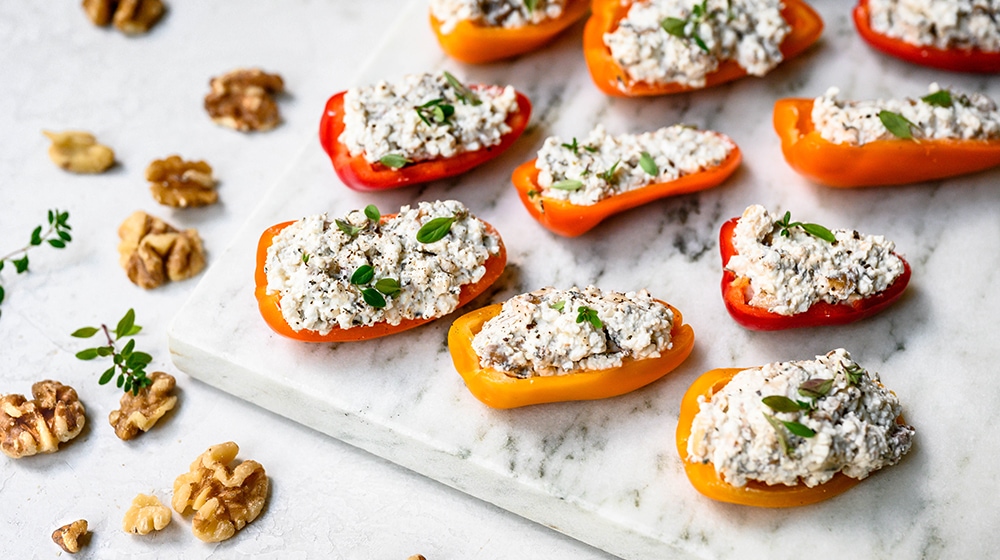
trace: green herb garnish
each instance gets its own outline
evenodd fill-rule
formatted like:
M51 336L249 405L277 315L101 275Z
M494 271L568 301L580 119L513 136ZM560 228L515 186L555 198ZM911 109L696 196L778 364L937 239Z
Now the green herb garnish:
M701 4L696 5L692 8L692 12L688 18L682 19L674 17L668 17L661 21L660 25L663 30L670 35L683 39L690 39L702 50L707 53L711 51L700 36L697 31L700 24L705 20L709 13L707 5L707 0L703 0ZM685 31L690 24L691 30L690 34Z
M818 399L827 395L833 387L833 379L829 379L811 378L801 384L797 392L802 396L814 399Z
M374 268L371 266L366 264L358 268L351 276L350 283L354 285L364 285L370 283L374 277Z
M603 323L598 316L596 310L593 309L586 306L581 306L577 308L578 314L576 319L576 323L589 322L594 328L599 330L603 328Z
M392 169L399 169L411 163L411 160L401 155L395 154L388 154L380 158L379 162L383 165Z
M374 286L377 291L387 296L394 296L400 293L401 289L397 280L392 278L383 278L376 281Z
M898 138L903 139L914 139L913 131L917 126L900 114L885 110L881 110L878 114L879 119L889 132Z
M529 13L533 13L535 9L537 4L537 0L524 0L524 4Z
M425 223L419 230L416 236L417 241L426 244L435 242L441 239L448 234L451 228L458 216L452 216L450 217L440 217L432 219Z
M771 395L763 398L761 402L776 412L798 412L804 410L809 410L812 406L808 403L800 402L781 395Z
M848 379L848 382L852 385L856 385L861 382L863 377L866 372L862 367L857 364L853 364L845 367L845 373Z
M69 212L61 212L57 209L50 209L47 215L48 227L43 231L43 225L37 226L32 232L28 244L0 258L0 271L2 271L6 262L10 261L13 265L17 274L21 274L29 271L29 259L28 252L33 248L46 243L56 249L64 249L67 243L72 242L72 235L68 232L72 229L68 222ZM5 290L0 284L0 305L5 297ZM19 254L20 258L13 258Z
M365 215L371 222L378 223L380 220L381 216L380 212L374 204L370 204L365 207L363 211Z
M564 300L560 300L551 304L550 305L549 307L556 310L557 311L561 312L564 310L565 302Z
M366 288L362 290L362 295L365 302L372 307L377 308L384 308L386 305L386 301L382 295L374 288Z
M565 179L554 183L549 188L560 190L571 191L576 191L580 189L584 186L584 183L578 180Z
M480 105L481 101L479 97L456 78L448 72L444 70L443 74L450 86L456 91L456 95L462 103L474 106Z
M808 234L819 239L832 243L836 242L836 236L828 229L821 225L813 223L790 222L790 211L786 211L782 219L774 222L780 229L780 235L787 237L790 236L789 230L794 227L800 227Z
M922 101L933 106L948 108L952 107L953 103L952 97L949 90L942 89L921 98Z
M130 308L117 324L112 338L107 326L103 324L99 327L81 327L70 335L77 338L89 338L102 331L105 335L108 345L85 349L76 353L77 359L90 360L100 357L112 357L113 365L102 373L98 384L107 384L118 371L116 386L126 392L131 392L135 395L142 388L150 385L153 381L146 376L145 368L153 359L148 353L135 351L135 340L130 338L119 352L115 342L124 337L131 337L140 332L142 327L135 324L135 312Z
M302 256L302 262L305 264L307 264L310 258L310 255L307 253L303 253Z
M649 175L655 177L659 175L659 169L652 156L648 152L642 151L639 162L640 167Z
M444 124L448 123L448 119L454 114L455 110L454 106L448 104L444 98L437 98L415 108L418 115L423 122L429 126Z
M578 156L578 152L579 146L576 137L573 138L571 143L562 143L561 146L571 151Z
M762 413L774 429L777 437L783 448L786 455L790 455L792 450L791 445L784 431L787 430L793 434L805 438L810 438L815 436L815 432L806 426L800 423L791 421L784 421L766 413Z
M613 183L615 180L615 176L620 160L614 163L611 167L602 173L599 174L599 177L609 184Z

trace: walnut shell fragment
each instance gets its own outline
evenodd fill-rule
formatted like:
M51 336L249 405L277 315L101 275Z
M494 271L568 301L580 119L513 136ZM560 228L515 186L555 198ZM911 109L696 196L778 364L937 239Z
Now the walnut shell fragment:
M145 289L151 289L164 284L167 280L177 281L192 277L205 268L205 255L201 239L195 229L180 231L162 220L137 210L120 225L118 232L121 240L119 244L120 263L133 283Z
M83 0L82 5L87 16L95 25L103 27L111 23L122 32L129 35L136 35L148 32L160 19L165 11L165 7L161 0Z
M43 134L51 140L51 144L47 152L52 162L61 168L74 173L85 174L95 174L104 172L114 164L115 156L112 149L104 145L98 143L93 135L84 131L73 131L54 132L43 130Z
M163 159L154 160L147 168L145 173L154 199L161 204L179 208L204 206L214 204L218 199L212 167L204 161L186 161L175 154Z
M236 532L255 519L261 513L267 498L269 483L263 467L254 460L243 461L234 468L229 468L240 448L233 442L226 442L209 448L191 464L189 472L181 475L175 480L172 508L183 515L189 509L193 510L192 529L196 537L206 542L218 542L231 538Z
M284 91L283 79L278 75L266 73L259 69L238 69L210 80L211 92L205 97L204 106L214 123L241 131L265 131L274 128L280 121L279 108L273 96Z
M109 421L119 438L126 441L135 438L140 432L146 432L150 429L170 410L174 408L177 402L177 396L169 394L175 389L176 382L174 377L162 371L155 371L149 377L153 383L140 389L136 395L129 391L125 392L120 399L120 409L112 411L109 415Z
M88 523L85 519L81 519L56 529L51 536L52 540L63 549L66 553L74 553L78 552L83 544L84 537L88 534Z
M155 495L138 494L133 500L123 519L122 527L125 532L142 535L161 530L168 526L172 519L171 510L162 504Z
M32 389L33 400L28 401L23 395L12 394L0 396L0 450L11 458L18 458L43 453L52 453L57 451L60 443L68 441L79 435L85 424L85 410L73 388L51 380L45 380L33 384Z

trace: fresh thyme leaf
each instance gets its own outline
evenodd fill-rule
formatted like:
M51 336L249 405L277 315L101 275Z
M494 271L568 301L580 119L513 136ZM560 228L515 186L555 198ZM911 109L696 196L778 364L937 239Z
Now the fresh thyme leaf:
M383 165L392 169L399 169L411 163L411 160L401 155L395 154L388 154L380 158L379 162Z
M597 147L589 146L583 146L584 150L585 150L591 153L594 153L598 151L598 149Z
M380 213L377 207L373 204L369 204L364 208L364 213L369 220L375 223L379 222L381 217Z
M862 378L866 372L862 367L856 364L852 364L849 366L845 367L845 373L848 379L848 382L852 385L856 385L861 382Z
M377 291L385 295L391 297L397 295L401 290L400 286L397 280L392 278L384 278L377 280L374 286Z
M565 302L564 300L561 300L550 304L550 308L554 309L557 311L561 312L564 310Z
M789 230L794 227L800 227L808 234L830 243L836 242L836 237L830 230L821 225L813 223L790 222L790 211L786 211L783 217L774 223L780 228L780 235L786 237L790 236Z
M456 220L458 216L450 217L439 217L428 221L420 228L416 236L417 241L425 244L435 242L441 239L448 234L453 224Z
M581 306L577 308L578 314L576 319L576 323L589 322L595 329L599 330L603 328L603 323L598 316L596 310L593 309L586 306Z
M112 366L103 373L99 379L99 384L104 385L108 383L113 377L115 372L115 368L116 367Z
M350 237L355 237L365 228L361 227L355 226L345 221L340 219L336 219L335 223L339 230L346 234Z
M135 314L134 309L130 308L120 320L115 329L115 339L118 340L132 329L135 324ZM129 341L134 347L134 340ZM130 347L126 346L127 350L131 351Z
M952 97L950 91L945 89L943 89L920 98L922 101L933 106L948 108L952 107L953 103Z
M362 295L365 302L372 307L379 308L384 308L386 305L386 301L382 295L375 288L366 288L362 291Z
M686 37L684 29L687 24L686 20L674 17L668 17L661 21L661 26L666 33L679 38L684 38Z
M571 151L575 154L578 154L579 145L576 137L573 136L572 143L562 143L561 146Z
M41 238L42 226L38 225L32 232L30 241L30 245L35 246L39 246L42 242L42 236Z
M366 264L359 267L351 276L350 283L354 285L365 285L371 282L374 277L374 268L371 266Z
M800 395L814 399L818 399L827 395L833 387L833 379L811 378L802 383L798 389Z
M780 421L792 434L805 438L810 438L816 435L815 431L800 423L792 421Z
M443 73L448 83L456 92L456 94L462 103L474 106L478 106L482 103L479 97L456 78L445 70ZM529 5L529 12L532 8Z
M94 327L83 327L78 329L70 335L77 338L89 338L93 336L99 332L99 329Z
M711 51L702 38L696 33L693 33L691 38L700 49L707 53Z
M791 447L785 434L784 431L782 422L773 416L766 413L762 413L775 431L777 437L783 449L786 456L791 454Z
M916 126L910 121L898 113L885 110L881 110L878 114L879 119L889 132L898 138L903 139L913 139L913 128Z
M649 175L655 177L659 175L659 170L652 156L648 152L642 151L639 162L640 167Z
M533 13L536 7L537 1L538 0L524 0L524 4L527 9L529 13Z
M777 412L798 412L809 407L808 403L804 408L797 402L787 397L780 395L772 395L762 398L762 403Z
M554 183L549 188L560 190L571 191L576 191L580 189L584 186L584 183L578 180L565 179Z
M600 178L609 183L614 183L615 177L620 160L614 163L611 167L604 172L599 174Z
M3 301L5 296L5 291L3 287L1 285L0 287L0 303L1 305Z
M307 264L310 258L310 255L307 253L303 253L301 259L304 264Z
M18 274L23 273L27 271L29 267L29 259L27 254L24 254L21 259L12 259L11 261L15 266L16 271Z
M529 198L533 198L538 197L540 193L537 190L533 189L529 189L528 193L527 194Z
M443 98L439 98L430 101L422 105L415 108L422 121L429 126L446 124L455 111L454 106L447 104Z
M90 360L94 359L98 357L98 353L97 348L89 348L76 353L75 355L78 359L83 360Z

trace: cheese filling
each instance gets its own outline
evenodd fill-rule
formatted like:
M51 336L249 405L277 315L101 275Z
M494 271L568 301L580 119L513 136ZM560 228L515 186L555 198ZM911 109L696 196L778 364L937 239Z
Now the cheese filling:
M353 211L336 221L323 214L306 217L290 225L277 234L268 249L265 267L268 293L279 293L282 316L294 331L306 329L325 335L334 328L346 329L383 323L398 325L402 320L441 317L457 308L462 287L480 280L485 274L485 261L499 253L499 238L457 201L420 202L416 207L404 206L396 216L377 225L361 211ZM438 217L456 217L443 239L423 244L416 238L421 226ZM367 301L364 290L377 290L385 302L384 307L375 307ZM371 266L373 274L367 282L352 281L359 269ZM398 284L398 292L383 287Z
M719 476L730 485L741 487L751 480L771 485L804 485L811 487L827 482L839 471L851 478L862 479L881 468L895 464L910 450L914 428L897 423L902 409L895 394L882 386L877 373L869 373L853 361L846 350L837 349L812 361L780 362L741 371L724 387L708 399L699 397L700 409L694 419L687 449L689 461L713 465ZM782 397L804 408L793 412L780 412L763 402L763 397ZM812 432L813 436L796 435L784 422L794 423ZM824 394L818 395L809 389L822 389L828 387Z
M670 309L652 298L646 290L624 293L591 288L560 290L549 287L513 297L503 304L499 314L485 323L471 343L483 368L491 368L517 378L560 375L619 367L625 359L636 360L659 357L661 351L671 348L671 332L674 317Z
M380 82L373 86L349 89L344 96L344 130L339 139L347 148L352 156L362 155L369 163L379 162L385 156L398 156L412 162L451 157L459 153L476 151L500 144L503 135L511 131L506 119L518 110L516 91L512 86L469 87L479 102L474 101L450 84L445 74L436 74L408 75L399 83Z
M977 93L965 94L952 90L941 89L935 82L929 86L929 95L919 99L897 99L862 101L845 101L838 98L839 88L831 88L822 96L815 99L811 116L816 131L826 140L839 144L861 145L878 140L891 140L899 138L886 127L879 115L884 110L903 117L912 124L905 126L916 140L926 139L994 140L1000 138L1000 114L994 101L982 94ZM949 101L943 101L944 94Z
M717 133L678 125L640 134L609 135L599 124L590 133L585 142L566 142L558 137L548 137L537 156L538 182L543 196L568 201L577 205L591 205L609 197L652 184L670 181L720 165L735 147L729 138ZM643 166L643 153L648 155L647 170Z
M1000 52L1000 0L869 0L869 24L874 32L918 46L931 46L942 50L957 49L967 50L974 48L988 52Z
M788 235L782 235L776 220L763 206L754 205L747 208L737 223L733 236L733 244L737 254L731 257L724 267L739 277L747 277L753 295L748 304L785 316L805 312L815 303L822 301L834 304L847 303L872 296L888 288L904 271L903 261L893 253L895 244L881 236L861 234L855 231L841 229L832 231L836 238L835 244L808 234L802 227L787 228Z
M530 2L523 0L430 0L431 14L441 22L441 32L445 34L450 33L459 22L467 20L478 26L491 27L513 28L536 24L559 17L564 9L567 0L535 0L533 7L529 7Z
M784 60L779 46L792 29L781 16L781 0L648 0L634 3L613 32L604 35L604 41L616 63L621 66L632 80L650 83L677 83L691 87L704 87L707 76L717 70L722 61L733 60L751 75L763 76Z

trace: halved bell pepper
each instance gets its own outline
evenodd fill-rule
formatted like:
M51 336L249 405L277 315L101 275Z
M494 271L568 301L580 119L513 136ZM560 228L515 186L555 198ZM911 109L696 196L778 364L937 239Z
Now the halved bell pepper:
M783 315L771 312L766 309L750 305L748 301L753 297L748 277L739 277L725 268L731 257L737 253L732 241L735 228L739 218L732 218L721 226L719 245L722 258L723 274L721 285L723 300L729 313L737 323L748 329L765 331L795 328L845 324L857 321L879 313L898 299L906 289L911 276L910 265L901 257L904 269L902 274L889 286L885 290L869 297L852 302L835 304L822 301L814 303L807 311L792 315Z
M455 366L471 393L483 403L493 408L506 409L551 402L601 399L625 394L656 381L680 365L693 350L694 334L692 327L683 323L683 317L677 309L667 304L674 314L674 325L671 331L672 348L663 352L660 357L641 360L625 359L620 367L561 375L524 378L514 378L494 369L481 367L479 358L472 346L472 340L488 320L499 314L502 304L495 304L468 313L456 320L449 331L448 345Z
M965 49L960 48L944 49L929 45L925 46L915 45L899 39L878 33L871 27L868 0L860 0L853 12L854 23L861 37L872 47L886 54L912 63L950 71L976 73L1000 73L1000 52L983 51L977 48Z
M430 24L443 50L454 59L468 63L484 63L496 61L530 52L550 42L563 31L584 16L590 9L590 0L568 0L561 15L556 18L546 20L540 23L511 28L484 26L468 20L460 21L448 34L441 31L442 23L431 13Z
M781 140L782 151L787 162L797 172L816 182L833 187L857 187L905 184L932 180L975 172L1000 165L1000 140L922 139L918 140L902 139L878 140L861 145L835 144L821 137L812 120L813 99L787 98L775 102L773 120L775 129Z
M613 32L636 0L593 0L592 13L585 26L583 43L585 59L593 81L607 95L631 97L670 94L700 89L677 83L650 83L632 80L623 68L618 65L604 41L604 34ZM781 15L792 29L782 42L780 49L785 60L795 57L817 41L823 31L823 23L818 13L802 0L785 0ZM706 77L705 87L719 85L746 76L746 70L733 60L721 61L716 71Z
M508 149L523 132L529 123L532 104L524 94L517 92L518 111L508 115L506 123L512 130L502 136L499 144L468 152L462 152L450 157L416 162L397 169L378 163L368 163L362 155L352 156L345 145L338 140L344 129L344 92L339 92L328 100L321 120L319 133L321 143L331 160L335 171L345 185L355 190L364 191L381 190L429 182L461 174L498 156ZM468 85L472 91L485 89L492 86Z
M268 292L265 268L267 257L267 251L276 235L294 222L288 221L271 226L263 232L258 243L256 255L255 284L255 294L260 312L267 325L278 334L293 339L306 342L339 342L367 340L394 334L423 325L440 317L425 317L417 319L404 319L398 324L378 323L368 326L360 326L344 329L335 326L330 332L324 334L306 329L295 331L286 322L281 312L280 292ZM484 276L477 282L462 286L459 298L459 308L482 293L498 279L506 266L506 250L501 238L498 254L490 257L484 264L486 270ZM489 231L496 234L496 230L488 222L486 226ZM383 223L395 215L385 215L381 217Z
M738 368L722 368L708 371L695 380L682 398L676 434L677 449L688 478L697 491L714 500L736 504L772 508L795 507L819 502L841 494L858 484L860 480L849 477L839 472L829 481L811 488L803 484L795 486L773 485L750 481L743 488L726 483L717 473L713 465L689 461L688 447L693 421L699 410L698 398L703 397L708 400L742 370Z
M672 181L652 184L603 199L592 205L578 205L565 200L543 196L537 180L539 171L535 166L536 160L532 160L521 165L513 172L512 181L524 206L537 221L552 232L565 236L574 237L585 233L610 216L661 198L699 191L719 185L737 169L741 161L741 153L736 144L725 159L718 166L681 177Z

